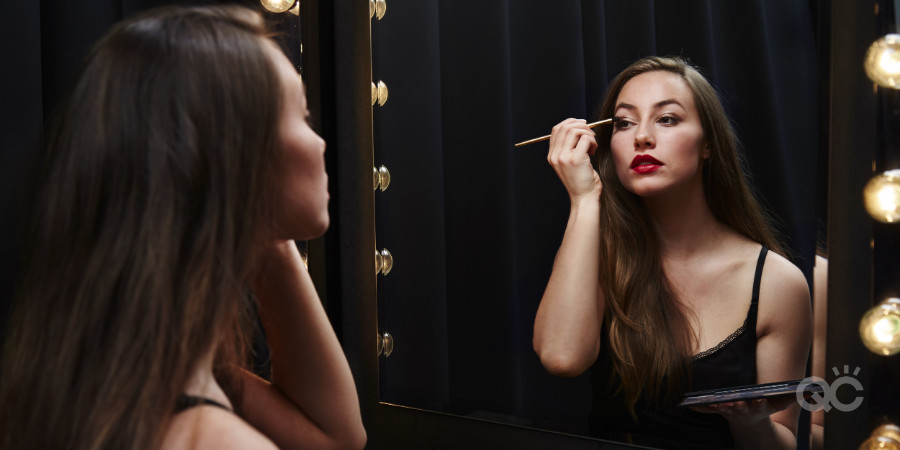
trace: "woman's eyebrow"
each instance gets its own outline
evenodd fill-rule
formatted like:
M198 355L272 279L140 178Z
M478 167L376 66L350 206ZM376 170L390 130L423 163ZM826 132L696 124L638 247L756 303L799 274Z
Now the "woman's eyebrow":
M674 99L667 99L658 102L653 105L653 109L659 109L665 106L672 105L676 105L684 109L684 107L678 100ZM614 111L621 109L626 109L632 111L639 110L636 106L626 103L621 103L616 106Z
M678 101L674 99L666 99L668 100L663 100L654 104L654 108L657 109L661 108L665 106L674 104L684 109L684 106Z

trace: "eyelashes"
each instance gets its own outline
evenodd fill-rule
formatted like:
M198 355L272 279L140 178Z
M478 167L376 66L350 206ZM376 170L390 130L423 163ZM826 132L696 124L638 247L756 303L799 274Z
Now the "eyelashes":
M664 115L658 119L658 122L662 123L665 125L671 126L676 125L682 121L677 117L673 115Z
M613 130L622 130L630 128L636 125L634 121L628 118L617 116L613 116ZM656 123L668 127L677 125L683 120L674 114L665 114L660 116L656 119Z
M613 119L613 126L614 130L620 130L625 129L633 125L633 122L623 117L615 116Z

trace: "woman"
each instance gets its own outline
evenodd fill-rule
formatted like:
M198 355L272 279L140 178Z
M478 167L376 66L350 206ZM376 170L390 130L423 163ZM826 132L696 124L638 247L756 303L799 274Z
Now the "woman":
M595 397L591 425L600 436L626 438L642 443L662 446L764 448L795 448L799 407L791 401L752 401L685 410L676 406L684 392L803 378L811 337L811 316L808 287L799 269L777 253L779 246L742 173L736 140L716 93L699 72L678 58L649 57L633 63L611 82L599 117L615 117L614 126L601 128L597 138L583 120L567 119L553 128L548 159L569 192L571 207L568 224L535 320L534 347L547 371L560 376L577 376L592 367ZM589 158L597 153L598 171L593 169Z
M291 63L268 37L260 15L238 7L159 9L116 25L90 52L71 95L46 133L40 182L33 205L35 214L28 232L25 274L19 290L18 306L5 347L0 388L0 438L3 448L362 448L365 440L354 383L347 363L292 239L309 239L323 234L329 223L323 141L309 126L304 89ZM252 310L258 309L270 349L273 376L270 383L245 370Z

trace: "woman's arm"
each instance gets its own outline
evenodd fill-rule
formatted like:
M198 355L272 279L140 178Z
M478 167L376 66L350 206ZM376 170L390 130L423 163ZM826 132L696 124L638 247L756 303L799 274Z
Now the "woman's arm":
M584 372L596 359L599 351L603 309L598 280L600 235L599 226L599 198L601 187L599 176L591 165L590 155L597 149L593 131L588 128L583 120L568 119L554 127L551 136L548 160L563 182L570 196L571 206L569 219L560 249L555 259L551 276L537 312L534 327L533 346L546 370L557 376L576 376Z
M826 375L826 366L825 362L827 327L827 277L828 259L817 255L815 261L813 282L814 288L813 306L814 316L814 334L812 352L812 375L824 379ZM811 413L811 449L816 450L824 448L824 409L819 409Z
M757 383L764 383L793 380L804 378L812 335L812 316L808 284L799 269L780 255L769 253L761 280L758 316L757 367ZM776 400L760 400L721 405L716 408L728 421L738 449L795 449L800 406L795 398Z
M326 315L307 270L293 241L282 241L266 251L253 286L270 350L272 365L272 384L244 371L241 411L245 419L275 442L279 448L309 448L320 449L343 448L363 448L367 439L362 423L356 389L346 358Z

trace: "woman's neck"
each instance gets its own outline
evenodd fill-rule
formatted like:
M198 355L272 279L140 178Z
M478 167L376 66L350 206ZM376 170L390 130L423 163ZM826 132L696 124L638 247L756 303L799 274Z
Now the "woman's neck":
M720 239L726 235L728 228L716 218L709 207L701 188L688 193L682 192L664 196L644 198L644 204L648 212L659 240L661 256L666 259L671 258L682 259L697 255L708 249L716 247Z
M184 386L183 393L192 396L205 398L216 402L233 409L232 404L222 388L218 384L213 373L213 363L215 350L211 350L205 357L198 361Z

